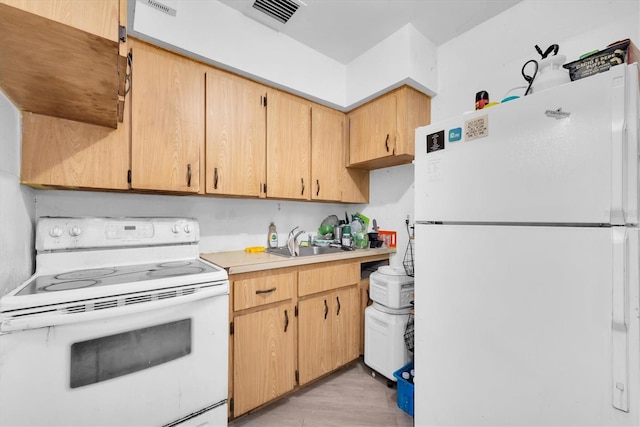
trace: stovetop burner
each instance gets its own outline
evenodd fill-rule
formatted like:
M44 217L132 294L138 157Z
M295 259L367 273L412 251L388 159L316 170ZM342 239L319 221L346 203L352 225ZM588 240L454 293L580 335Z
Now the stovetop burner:
M120 266L72 271L51 275L36 276L16 295L26 295L53 292L66 291L94 286L104 286L138 282L173 277L188 276L219 271L215 268L197 259L192 260L174 261L155 264L147 264Z
M95 285L99 283L97 280L93 280L81 279L83 280L68 281L56 283L42 287L42 291L47 292L68 290L77 289L88 287Z
M186 275L197 274L204 272L204 271L201 267L193 266L186 266L184 267L178 267L164 268L148 271L147 275L154 278L173 277Z
M94 269L80 270L62 273L54 276L57 280L69 280L88 279L101 277L109 275L115 273L116 269L114 268L102 268L100 269Z

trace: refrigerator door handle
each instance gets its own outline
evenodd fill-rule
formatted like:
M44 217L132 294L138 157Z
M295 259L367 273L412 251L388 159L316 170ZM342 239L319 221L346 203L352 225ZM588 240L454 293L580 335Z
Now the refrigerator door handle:
M612 225L625 225L624 199L623 195L626 188L624 181L625 176L623 170L627 168L624 162L626 125L625 110L625 96L624 87L625 77L623 72L622 75L617 75L613 80L613 85L617 90L612 91L612 113L611 117L612 121L611 125L612 137L611 145L612 163L611 174L612 184L610 221Z
M629 289L628 267L629 263L628 236L625 227L612 227L613 248L612 317L612 403L613 407L625 412L629 412L628 371L629 356L628 341L629 315L628 307Z

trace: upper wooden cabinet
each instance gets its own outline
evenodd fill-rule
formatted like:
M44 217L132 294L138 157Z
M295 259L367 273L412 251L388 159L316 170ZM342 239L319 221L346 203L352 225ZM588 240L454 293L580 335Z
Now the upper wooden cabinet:
M312 189L311 196L312 200L333 201L351 203L367 203L369 199L369 172L365 170L353 169L347 169L348 149L346 130L346 114L317 104L312 104L311 129L311 147L312 151L311 160Z
M341 201L341 177L345 167L343 156L345 122L345 114L313 103L311 121L311 172L312 183L311 200Z
M375 169L409 163L414 159L414 128L430 124L430 98L408 86L404 86L367 103L349 113L349 166L365 169Z
M205 103L205 68L200 64L186 58L136 40L131 39L133 60L135 72L133 76L131 97L132 105L132 174L131 187L135 189L154 190L189 193L198 193L200 189L200 177L201 159L204 155Z
M25 112L22 117L22 145L21 182L34 187L45 186L90 189L129 190L128 173L130 166L130 114L126 114L123 122L116 130L100 126Z
M235 75L208 67L206 76L206 194L258 197L265 197L266 169L266 109L265 102L267 87Z
M122 121L127 64L126 57L119 55L118 31L120 18L120 0L97 0L93 1L73 0L0 0L0 26L4 40L0 46L0 82L3 91L18 109L24 111L114 128Z
M31 13L78 29L118 43L118 35L120 0L4 0L0 0L0 2Z
M310 178L310 156L311 144L310 140L311 112L310 102L293 95L273 89L268 89L267 97L267 197L293 199L309 200L312 189Z

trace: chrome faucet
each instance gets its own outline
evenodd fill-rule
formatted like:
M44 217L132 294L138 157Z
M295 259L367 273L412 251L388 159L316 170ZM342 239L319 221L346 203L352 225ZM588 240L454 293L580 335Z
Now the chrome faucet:
M290 255L293 256L298 256L299 254L299 244L297 240L298 237L306 231L299 231L296 233L294 231L300 227L296 226L289 233L287 241L287 246L289 250Z

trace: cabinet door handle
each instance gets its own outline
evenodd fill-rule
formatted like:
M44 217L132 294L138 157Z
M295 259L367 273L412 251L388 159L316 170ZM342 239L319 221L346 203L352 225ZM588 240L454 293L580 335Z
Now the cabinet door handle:
M324 317L325 321L327 319L328 311L328 307L326 299L324 301L325 309L324 313Z
M214 189L217 189L218 187L218 183L219 177L218 172L218 168L214 168Z
M341 307L340 301L338 296L336 296L337 304L337 311L336 315L339 315Z
M272 292L276 290L278 288L274 287L269 289L263 290L256 290L255 293L258 294L267 294Z
M286 310L284 310L285 320L284 332L286 333L288 328L289 322L288 311Z
M390 136L388 133L386 136L385 143L386 151L389 152L389 140Z
M191 176L192 178L191 164L188 164L187 167L187 186L190 187L191 187Z
M319 179L316 180L317 186L316 196L318 196L320 191L320 188Z
M301 178L301 195L304 195L305 186L304 182L304 178Z
M267 188L267 184L265 183L263 184L262 185L262 192L265 193L266 196Z

